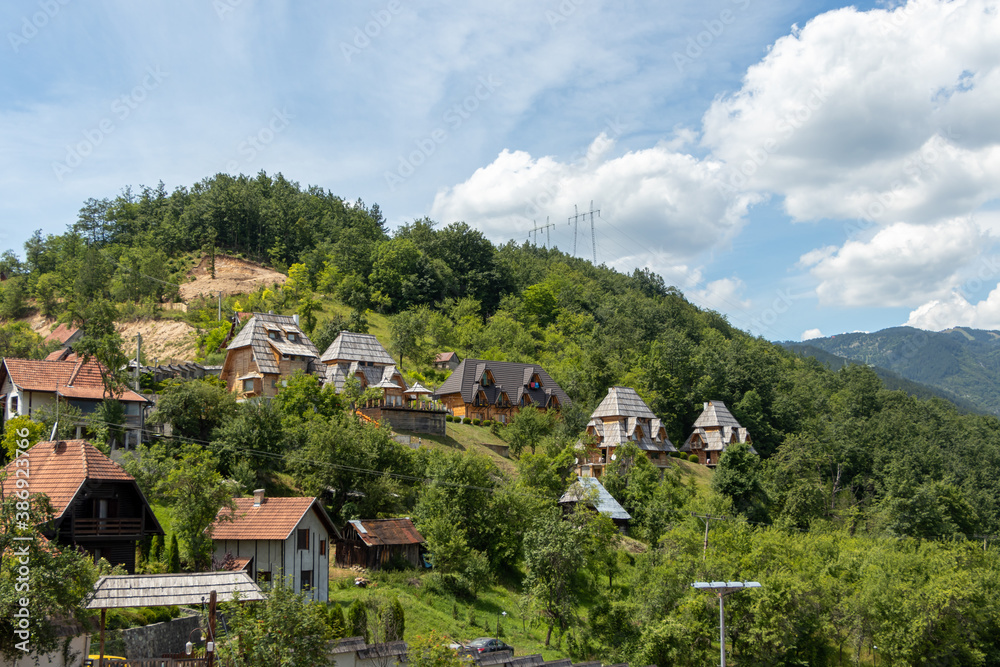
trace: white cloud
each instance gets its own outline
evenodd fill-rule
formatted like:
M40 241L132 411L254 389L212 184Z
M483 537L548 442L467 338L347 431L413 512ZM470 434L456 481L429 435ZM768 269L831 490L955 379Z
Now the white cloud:
M962 280L963 267L988 247L989 239L971 219L959 218L932 225L894 224L879 231L869 240L851 240L838 249L825 248L802 255L800 265L809 267L810 273L820 280L815 292L821 304L851 306L911 306L933 298L942 298Z
M566 212L593 200L601 210L600 228L604 241L598 248L598 261L632 257L651 261L655 256L668 265L687 262L695 255L728 242L742 227L744 214L759 197L746 194L730 199L722 196L715 184L721 165L714 160L702 160L662 145L613 157L614 140L602 132L579 159L563 161L549 156L535 158L525 151L502 151L492 163L477 170L464 182L437 193L430 215L446 224L460 219L473 223L492 239L499 241L524 238L532 225L548 216L564 228ZM590 251L588 238L580 245Z
M737 309L745 311L751 307L751 301L742 297L746 286L743 281L738 278L723 278L709 282L703 289L692 291L689 295L694 302L717 311L728 312Z
M946 2L942 0L913 0L901 7L862 12L851 7L825 13L809 21L805 27L777 40L767 55L747 71L741 90L714 102L703 118L703 144L725 163L730 182L738 187L783 193L787 210L795 219L864 218L884 225L895 221L926 222L964 214L996 196L996 184L1000 176L1000 127L993 121L1000 104L1000 14L994 1Z
M821 330L817 328L805 330L801 335L800 340L805 341L817 338L823 337Z
M956 326L964 326L981 329L1000 329L1000 283L985 299L972 304L957 291L951 293L948 297L929 301L911 312L906 325L928 330L938 331Z

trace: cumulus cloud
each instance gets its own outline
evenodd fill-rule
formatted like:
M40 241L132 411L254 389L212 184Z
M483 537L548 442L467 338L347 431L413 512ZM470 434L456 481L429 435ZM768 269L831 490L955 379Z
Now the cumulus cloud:
M748 69L741 90L716 100L704 116L702 143L726 164L727 183L736 190L753 189L783 194L788 213L797 219L860 218L885 225L896 221L928 222L963 214L994 197L1000 172L1000 129L992 119L1000 103L1000 16L995 3L981 0L958 3L938 0L913 0L899 7L862 12L850 7L818 15L800 30L779 39L761 61Z
M577 160L561 160L548 156L535 157L524 151L503 150L492 163L475 171L466 181L436 194L431 216L446 223L458 220L473 221L487 236L497 241L523 237L536 221L550 215L564 225L566 211L592 200L600 203L604 249L599 243L598 251L613 263L627 256L634 266L648 266L670 273L670 267L689 262L691 257L730 240L742 227L747 209L761 198L747 193L734 198L722 197L716 182L722 164L711 159L703 160L678 151L666 144L613 156L615 141L603 132Z
M918 307L910 313L906 325L928 330L938 331L956 326L964 326L982 329L1000 329L1000 284L985 299L971 304L963 295L956 291L946 298L932 300Z
M800 340L805 341L809 340L823 337L821 330L817 328L805 330L801 335Z
M693 291L690 295L693 301L709 308L720 311L731 311L736 308L745 311L751 307L751 301L743 297L743 292L746 286L743 281L738 278L723 278L709 282L703 289Z
M810 273L820 281L815 291L821 304L848 306L912 306L932 298L943 298L962 281L963 268L970 258L977 257L989 245L989 237L972 221L966 218L958 218L932 225L894 224L880 230L869 240L851 240L839 248L826 247L801 256L800 265L809 268Z

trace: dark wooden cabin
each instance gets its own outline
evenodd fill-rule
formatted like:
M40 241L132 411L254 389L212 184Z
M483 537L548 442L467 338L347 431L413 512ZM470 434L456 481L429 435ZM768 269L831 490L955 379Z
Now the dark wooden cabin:
M134 478L84 439L38 443L28 450L31 493L47 495L54 511L53 523L41 529L44 536L58 544L83 548L97 560L103 557L113 565L123 565L130 574L135 571L135 554L138 540L148 536L165 534ZM6 469L8 482L4 486L4 493L14 492L15 462L11 462Z
M409 518L373 520L353 520L348 523L337 542L335 562L340 567L362 566L368 569L379 569L395 557L402 557L416 567L421 566L420 547L425 541Z

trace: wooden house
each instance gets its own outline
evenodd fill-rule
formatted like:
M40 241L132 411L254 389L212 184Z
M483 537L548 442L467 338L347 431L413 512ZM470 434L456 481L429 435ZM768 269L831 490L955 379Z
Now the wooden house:
M633 388L615 386L608 388L608 393L592 414L586 431L594 440L597 451L581 452L580 462L577 467L579 474L585 477L601 477L607 464L614 460L616 448L628 442L633 442L645 453L653 465L661 469L668 467L670 453L678 451L668 437L664 426Z
M352 520L345 527L342 538L337 541L336 564L345 568L357 565L370 569L379 569L394 558L403 558L417 568L421 566L420 547L425 541L409 518L398 518L394 519L364 520Z
M310 373L317 369L316 361L319 355L315 346L298 325L298 317L259 313L254 313L227 347L227 354L220 375L230 391L236 393L239 399L262 397L274 397L282 385L297 371Z
M447 370L454 371L459 365L461 361L456 353L452 351L448 352L442 352L437 354L434 360L433 365L434 368L440 370Z
M382 389L384 405L402 407L405 402L406 383L398 370L392 357L374 335L342 331L322 355L320 360L325 366L325 380L335 386L338 393L343 391L344 386L349 378L355 378L359 381L362 392L371 386Z
M264 489L255 490L253 498L234 498L236 508L232 521L225 520L229 510L223 508L210 528L213 541L214 558L222 562L230 555L237 569L247 571L256 582L267 582L282 574L296 593L305 591L310 599L326 602L329 596L329 569L331 540L340 535L317 498L299 497L285 497L265 498Z
M54 410L56 401L78 408L86 416L93 412L104 399L110 397L106 392L98 362L92 359L85 362L81 359L68 361L32 360L5 358L0 364L0 419L4 423L13 416L32 416L40 407L47 406ZM125 443L119 443L126 446L140 443L143 409L148 403L147 399L132 390L125 390L117 399L122 402L125 412Z
M582 502L588 507L611 518L621 532L627 534L629 524L631 516L606 489L596 477L578 477L558 501L560 506L566 511L570 511Z
M90 444L82 440L39 442L27 451L31 494L45 494L54 509L54 519L51 525L42 528L43 535L59 544L82 548L96 559L104 558L113 565L122 565L129 573L134 572L137 541L146 537L164 534L150 506L132 476ZM6 479L3 484L3 494L13 493L17 470L22 470L14 460L6 466Z
M722 401L708 401L703 404L703 412L694 423L692 432L681 448L682 451L696 454L701 464L713 467L717 465L722 454L729 445L736 443L748 443L754 452L750 435L747 429L742 427Z
M434 394L453 415L477 419L491 419L506 423L523 407L532 405L541 410L557 409L571 404L570 398L545 370L538 365L512 362L464 359Z

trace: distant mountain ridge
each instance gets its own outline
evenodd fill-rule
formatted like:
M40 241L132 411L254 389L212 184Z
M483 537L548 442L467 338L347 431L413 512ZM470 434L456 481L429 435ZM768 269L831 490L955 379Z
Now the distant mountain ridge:
M941 396L953 401L961 407L1000 416L1000 332L960 327L934 332L904 326L885 329L874 333L849 333L804 341L782 343L786 347L817 358L837 368L836 359L825 358L818 352L888 370L900 378L936 389Z

